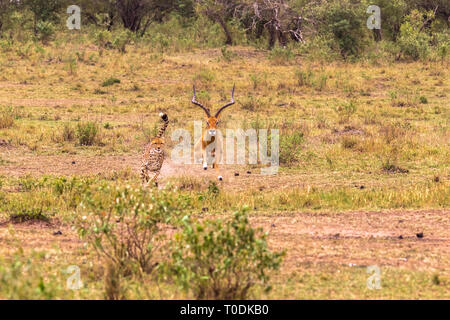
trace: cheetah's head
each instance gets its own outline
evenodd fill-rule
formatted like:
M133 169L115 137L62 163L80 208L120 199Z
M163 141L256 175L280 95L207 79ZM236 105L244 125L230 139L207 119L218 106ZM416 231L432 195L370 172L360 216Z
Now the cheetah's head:
M162 149L165 143L164 139L162 138L154 138L151 142L151 148L155 150L157 153L162 152Z

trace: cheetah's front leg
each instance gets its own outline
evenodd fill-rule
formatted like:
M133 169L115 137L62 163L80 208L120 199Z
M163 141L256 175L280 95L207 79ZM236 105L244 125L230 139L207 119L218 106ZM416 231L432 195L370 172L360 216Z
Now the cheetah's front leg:
M160 172L159 171L157 172L153 172L153 176L147 180L146 186L148 186L152 184L153 182L157 187L157 180L156 182L158 175L159 177Z

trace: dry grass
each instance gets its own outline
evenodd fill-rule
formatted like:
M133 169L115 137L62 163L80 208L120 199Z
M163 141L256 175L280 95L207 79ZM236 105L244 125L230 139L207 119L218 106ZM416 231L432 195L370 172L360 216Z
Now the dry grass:
M62 45L53 44L40 50L32 50L24 57L11 50L0 55L0 133L0 146L0 198L2 204L25 201L47 210L52 227L40 223L0 227L2 266L9 266L18 247L25 250L18 259L27 259L33 250L47 252L37 259L43 274L54 274L54 269L74 264L83 266L83 276L88 286L79 292L70 292L60 288L66 276L59 274L48 298L103 298L102 283L103 266L96 266L93 253L85 249L70 227L75 200L55 195L52 187L39 184L43 175L70 176L88 180L137 184L141 149L155 129L160 111L168 112L171 122L166 140L169 149L176 143L168 137L177 128L193 129L193 121L203 119L202 110L190 104L192 83L196 83L201 101L214 108L226 101L234 81L237 104L224 112L221 125L225 128L279 128L283 135L280 173L275 176L260 176L258 166L224 166L224 179L216 196L208 197L209 181L216 178L214 174L202 170L200 165L181 165L166 161L161 178L162 186L171 184L190 198L194 213L212 216L227 214L247 203L254 210L252 223L266 227L272 248L288 248L287 259L273 291L268 295L256 290L253 296L267 298L447 298L449 252L444 244L448 243L449 175L449 71L435 63L381 64L333 62L325 65L297 57L281 60L246 47L233 47L225 60L220 49L175 53L162 53L144 46L129 47L126 54L107 49L99 56L96 46L74 39ZM185 298L172 287L147 278L145 287L132 281L127 282L129 298ZM367 291L365 265L378 264L382 269L382 291ZM98 129L91 143L81 143L76 131L80 123L94 122ZM5 222L14 208L1 206L0 216ZM77 51L76 70L68 62ZM106 79L118 79L112 85L104 86ZM415 238L416 232L425 232L422 241ZM9 297L7 292L0 290L0 297ZM158 292L148 289L159 284ZM52 235L62 229L62 237ZM29 294L25 287L21 294Z

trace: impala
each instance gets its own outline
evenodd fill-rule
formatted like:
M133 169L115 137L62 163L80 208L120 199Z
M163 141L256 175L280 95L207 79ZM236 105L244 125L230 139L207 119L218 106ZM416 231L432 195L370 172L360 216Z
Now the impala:
M217 130L219 122L219 118L222 111L226 108L234 104L234 96L235 86L233 86L231 97L231 101L223 106L212 117L210 110L204 106L196 100L196 93L195 86L193 86L193 96L192 103L202 108L206 115L206 127L202 133L201 139L196 145L201 142L202 152L202 161L204 170L208 170L207 153L206 155L207 149L211 149L211 154L213 158L213 162L212 164L217 173L219 172L219 168L217 159L220 159L220 143L221 142L217 143L216 137L218 137ZM221 182L224 178L220 175L218 175L218 178ZM218 156L216 158L216 150Z

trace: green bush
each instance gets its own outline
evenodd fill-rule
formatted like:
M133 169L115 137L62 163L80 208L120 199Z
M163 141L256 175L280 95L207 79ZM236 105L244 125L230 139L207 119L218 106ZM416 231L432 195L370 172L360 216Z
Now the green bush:
M38 39L45 43L52 39L55 33L55 28L53 24L49 21L39 21L36 26L37 34Z
M339 52L344 58L350 56L358 56L363 49L366 43L365 40L366 35L365 28L366 17L364 16L365 9L362 4L353 4L348 1L341 1L339 2L334 2L330 5L324 11L325 16L324 19L327 23L325 32L331 32L339 48Z
M3 204L3 209L9 216L9 220L14 223L20 223L30 221L48 221L49 217L45 209L45 205L37 200L29 196L23 196L25 197L9 200Z
M280 136L279 147L280 147L279 154L279 158L280 164L286 165L290 165L298 161L302 143L304 142L304 135L302 131L297 130L292 132L282 132Z
M85 195L81 205L83 215L79 218L77 223L79 235L92 245L102 259L108 264L112 264L111 268L122 275L137 274L144 272L151 272L155 266L154 256L160 237L160 223L176 223L178 210L184 210L189 203L186 198L174 192L168 192L160 190L154 194L152 190L138 189L132 189L131 187L113 188L109 186L101 186L94 192Z
M422 31L423 18L423 14L417 10L413 10L410 15L406 16L406 21L401 25L400 30L400 35L398 39L398 44L400 48L401 53L405 58L415 60L424 59L428 57L430 53L430 45L431 37L427 33Z
M267 248L266 236L261 229L254 229L250 226L247 214L247 207L234 214L233 218L227 221L217 220L208 220L200 222L195 222L186 217L183 219L184 227L182 232L176 235L171 244L172 259L160 269L174 277L177 283L185 290L192 293L196 299L247 299L250 289L256 285L262 285L269 291L269 271L278 269L281 263L283 253L273 253Z
M108 44L111 43L112 37L112 35L110 31L106 30L99 30L101 31L97 31L94 35L94 42L101 48L107 48Z
M33 253L32 257L25 257L20 249L16 255L12 259L0 258L0 299L17 300L50 300L68 298L65 294L70 294L71 290L67 290L63 285L64 282L57 278L56 274L43 274L43 269L41 265L45 257L45 253Z
M112 42L113 45L119 52L124 53L126 52L126 46L131 42L132 38L133 35L132 35L131 31L127 30L123 30L115 36Z
M104 87L111 86L115 84L119 84L122 82L118 79L113 77L111 77L107 79L102 83L103 88Z
M91 122L86 122L88 123L79 123L77 126L76 135L78 139L79 144L83 146L89 146L93 145L97 136L98 132L98 127L95 123Z

